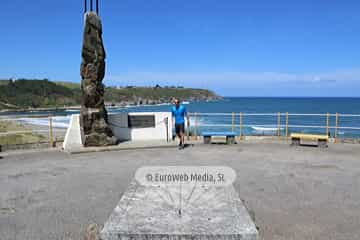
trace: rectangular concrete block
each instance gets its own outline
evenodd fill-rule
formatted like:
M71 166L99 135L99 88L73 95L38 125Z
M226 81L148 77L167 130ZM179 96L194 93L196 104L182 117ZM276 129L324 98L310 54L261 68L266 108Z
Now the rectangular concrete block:
M135 180L124 194L111 215L105 224L101 234L102 240L135 239L185 239L201 240L208 239L224 239L258 240L258 232L255 225L235 190L232 185L226 186L210 186L192 185L170 186L141 186Z

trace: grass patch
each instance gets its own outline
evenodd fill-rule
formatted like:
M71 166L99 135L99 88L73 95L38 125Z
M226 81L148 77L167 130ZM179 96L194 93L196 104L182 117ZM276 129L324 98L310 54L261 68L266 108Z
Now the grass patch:
M0 121L0 145L16 145L33 143L37 143L47 141L47 137L44 135L31 132L17 133L12 133L10 132L16 131L20 132L21 131L30 131L33 129L23 126L22 124L12 121Z

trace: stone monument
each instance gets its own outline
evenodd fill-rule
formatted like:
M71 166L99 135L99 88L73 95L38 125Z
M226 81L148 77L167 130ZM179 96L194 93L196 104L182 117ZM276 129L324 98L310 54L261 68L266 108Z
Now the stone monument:
M114 136L112 131L108 125L107 114L104 103L104 86L102 83L105 73L105 52L102 39L102 27L100 18L97 13L91 11L85 13L85 21L82 48L82 61L80 70L82 81L81 79L82 101L80 116L80 125L82 142L84 146L100 146L113 145L117 143L117 140Z

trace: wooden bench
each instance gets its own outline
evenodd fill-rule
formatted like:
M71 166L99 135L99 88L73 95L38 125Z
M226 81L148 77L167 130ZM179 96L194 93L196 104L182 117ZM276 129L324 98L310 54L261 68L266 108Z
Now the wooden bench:
M204 144L210 144L211 142L212 137L226 137L226 143L229 144L234 144L235 142L235 138L236 134L233 132L202 132L201 136L202 135L204 140Z
M299 146L301 144L314 144L320 147L326 147L328 146L327 144L330 136L318 134L313 134L297 133L293 133L290 135L291 139L291 144L295 146Z

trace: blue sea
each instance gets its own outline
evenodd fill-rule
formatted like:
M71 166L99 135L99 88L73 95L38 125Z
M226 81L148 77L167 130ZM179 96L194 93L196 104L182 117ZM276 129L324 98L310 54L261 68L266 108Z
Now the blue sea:
M191 116L191 131L195 131L195 125L197 133L204 131L233 131L240 133L240 112L243 114L242 119L242 133L245 135L276 135L279 125L281 134L284 135L286 130L286 117L285 113L288 112L288 132L326 133L327 118L325 114L329 113L328 123L330 135L335 135L336 118L335 113L339 113L337 136L347 138L360 137L360 98L301 98L279 97L229 97L216 101L191 102L185 105L190 113L198 113L196 120L194 115ZM69 122L70 114L80 113L77 111L69 110L58 112L38 112L24 113L28 116L19 119L25 122L33 124L48 125L47 119L42 119L32 118L27 115L43 115L54 114L54 126L59 127L66 128ZM162 104L164 105L139 106L120 108L114 108L108 109L108 113L123 112L137 112L170 111L171 105ZM278 112L282 113L279 120L278 116ZM22 114L16 113L18 118ZM235 113L234 118L231 113Z

